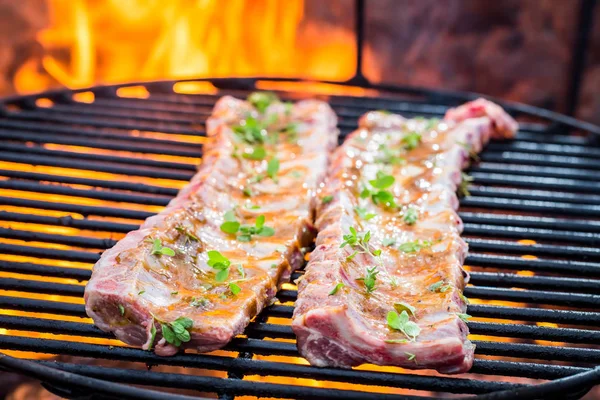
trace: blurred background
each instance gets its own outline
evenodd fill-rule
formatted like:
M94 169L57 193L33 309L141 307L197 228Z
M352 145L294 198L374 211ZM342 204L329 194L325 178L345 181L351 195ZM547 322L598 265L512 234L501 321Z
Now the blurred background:
M0 96L34 92L61 86L76 88L97 84L169 78L266 75L345 80L355 72L354 0L231 0L227 1L209 0L0 0ZM482 0L367 0L363 72L372 81L479 92L547 108L600 124L600 7L595 7L596 0L507 0L502 2Z

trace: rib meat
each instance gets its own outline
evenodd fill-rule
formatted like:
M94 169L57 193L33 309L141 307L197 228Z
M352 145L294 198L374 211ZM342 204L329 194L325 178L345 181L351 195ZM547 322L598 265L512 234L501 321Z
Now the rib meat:
M348 368L365 363L400 366L408 368L432 368L444 373L462 373L471 368L475 348L467 338L468 330L465 321L466 299L462 294L469 275L462 269L468 246L461 237L462 223L456 212L458 201L456 191L462 180L461 171L468 163L469 155L480 151L490 138L511 138L517 129L517 123L498 106L486 100L480 99L449 111L443 120L409 119L383 112L369 112L360 119L359 127L334 154L322 196L325 200L317 206L316 226L319 233L305 273L300 280L292 327L296 334L299 351L312 365ZM373 198L373 194L378 192L376 179L388 175L395 178L389 189L395 204ZM402 311L420 330L399 329L387 319L401 317ZM352 227L363 240L363 247L343 244Z
M246 101L225 97L218 101L207 124L208 140L204 147L203 161L198 172L161 213L146 220L138 230L129 233L112 248L105 252L95 266L85 292L86 312L101 330L113 333L121 340L131 345L155 350L159 355L173 355L179 348L167 341L161 331L162 326L183 317L191 319L190 340L181 344L203 352L221 348L244 329L252 318L273 299L280 284L289 280L291 272L301 266L303 259L302 249L312 243L315 233L313 225L315 193L325 175L330 153L337 143L336 116L326 103L310 100L289 104L274 102L260 112ZM228 211L242 225L258 226L259 216L264 215L264 226L275 229L272 236L255 235L237 240L235 235L220 230ZM209 250L217 250L230 261L227 278L220 281L217 277L218 270L208 264ZM269 167L269 161L279 159L279 168Z

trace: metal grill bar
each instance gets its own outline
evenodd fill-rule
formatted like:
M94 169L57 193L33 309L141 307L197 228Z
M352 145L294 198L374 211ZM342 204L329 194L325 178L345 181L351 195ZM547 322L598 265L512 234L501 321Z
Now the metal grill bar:
M112 338L88 323L19 316L0 315L0 326L10 331L0 337L0 348L7 349L228 371L228 379L84 366L67 363L45 365L116 382L147 384L150 377L157 386L171 387L175 385L217 392L223 398L255 393L298 398L363 398L366 392L261 383L241 379L250 375L268 375L452 393L479 394L508 390L514 393L525 386L492 380L495 375L540 379L557 379L589 373L588 365L600 362L600 331L591 328L599 324L600 284L600 181L593 175L600 167L596 159L600 150L588 136L572 136L567 127L570 121L557 116L561 124L525 123L515 142L492 143L481 156L482 162L470 169L475 180L469 189L472 195L460 201L465 235L472 251L466 263L472 267L471 284L464 293L474 301L508 301L507 305L471 304L467 313L490 320L469 322L471 332L490 339L476 341L478 357L520 358L519 362L476 358L472 373L488 375L477 379L315 368L286 362L253 360L253 354L299 357L294 344L278 340L294 338L290 326L271 323L269 317L290 318L294 308L280 303L267 308L246 330L247 338L238 338L226 349L240 353L237 358L185 354L165 359L137 349L20 336L28 331L78 338ZM172 83L145 84L151 95L146 99L119 98L114 87L93 89L95 98L92 104L77 103L68 91L45 95L54 103L48 108L36 107L35 96L16 101L17 111L0 112L0 162L10 162L0 170L0 205L13 208L0 214L0 254L29 257L25 260L0 259L0 273L20 274L0 278L0 289L12 291L0 296L0 309L85 318L83 304L18 297L18 293L59 295L75 299L82 296L84 286L70 281L44 282L38 276L85 281L91 276L88 268L68 268L30 259L57 260L92 264L98 259L100 251L115 244L114 236L134 229L159 206L164 206L177 192L177 182L185 182L192 176L202 151L203 124L217 98L226 93L245 96L245 91L223 90L217 95L181 95L172 93ZM418 101L393 98L353 98L341 96L318 96L329 101L340 117L342 136L356 128L356 118L369 109L387 109L410 115L441 116L454 101L443 100L445 105L426 104L433 98L429 92ZM28 168L33 165L88 171L87 176L70 172L39 172ZM40 232L43 226L73 228L97 233ZM297 291L284 289L277 294L282 302L294 301ZM516 105L513 110L530 115L555 116ZM536 326L529 323L555 323L569 326L554 327ZM111 174L111 178L93 178L95 171ZM549 365L541 360L562 361L571 365ZM499 271L529 271L534 277ZM50 201L46 196L61 196L72 200ZM281 96L289 100L309 96L292 94ZM142 177L146 183L131 183L129 177ZM46 215L45 210L64 213L65 217ZM549 345L533 344L531 340L543 340ZM511 342L497 341L493 338L511 338ZM11 193L32 193L22 198ZM153 158L155 154L178 158ZM522 320L525 324L502 322ZM37 225L29 231L25 224ZM399 399L405 395L387 395Z
M241 368L240 364L252 362L257 366L251 370L257 374L271 374L270 370L263 370L264 366L280 370L272 373L286 375L282 370L290 370L290 376L303 377L332 380L337 374L344 374L350 378L345 381L369 383L360 377L366 371L341 370L329 368L322 369L295 364L287 364L265 361L213 356L182 354L167 358L162 358L151 353L125 347L114 346L110 349L106 346L56 340L49 340L21 337L0 337L0 347L6 349L21 349L25 351L39 351L40 345L46 351L54 353L114 360L141 362L151 365L162 364L166 365L225 370ZM493 375L524 376L536 379L551 379L549 377L566 376L587 370L583 368L573 368L563 371L561 367L556 365L506 362L476 359L471 373L484 373ZM295 348L293 344L252 339L236 339L236 344L230 348L236 349L253 347L261 354L289 355L293 357ZM377 372L373 373L373 383L382 385L395 384L404 379L405 374L398 374ZM463 379L445 377L441 379L447 382L453 382ZM305 376L301 370L308 370ZM424 386L419 389L428 388ZM408 378L412 378L412 373Z

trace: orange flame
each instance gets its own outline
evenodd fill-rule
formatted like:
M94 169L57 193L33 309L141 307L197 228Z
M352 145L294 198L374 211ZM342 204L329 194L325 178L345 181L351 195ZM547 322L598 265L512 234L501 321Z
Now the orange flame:
M71 1L47 0L51 19L50 27L38 33L37 39L43 48L43 55L26 61L15 75L15 88L20 93L29 93L57 86L80 88L96 84L171 78L241 76L270 76L315 78L333 80L345 80L352 76L355 66L354 33L349 29L306 20L304 0L271 1L232 0L228 1L206 0L193 2L181 0L166 1L77 0Z

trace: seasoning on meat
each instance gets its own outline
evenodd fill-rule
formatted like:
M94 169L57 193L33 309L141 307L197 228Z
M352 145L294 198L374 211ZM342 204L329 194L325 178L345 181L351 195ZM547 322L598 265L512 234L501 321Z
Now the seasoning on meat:
M383 112L369 112L361 118L359 127L334 154L322 196L317 209L316 227L319 231L314 252L299 285L299 292L292 324L301 354L314 366L334 366L347 368L365 363L400 366L408 368L432 368L444 373L462 373L471 368L475 348L468 339L466 300L462 293L469 275L462 269L468 246L461 237L462 223L456 212L458 205L456 191L462 180L461 169L468 164L470 155L478 153L491 137L511 138L517 129L517 123L498 106L486 100L480 99L449 111L443 120L417 118L409 119Z
M292 271L300 267L303 261L302 248L311 244L315 231L312 225L316 192L325 174L330 152L337 144L336 116L326 103L312 100L301 101L295 104L281 102L269 94L255 93L246 102L226 96L218 101L207 124L208 137L201 166L192 180L161 213L146 220L138 230L129 233L111 249L107 250L94 267L93 275L85 290L86 311L100 329L113 333L124 342L164 355L173 355L181 347L192 347L204 352L221 348L244 329L252 318L270 303L281 283L288 281Z

